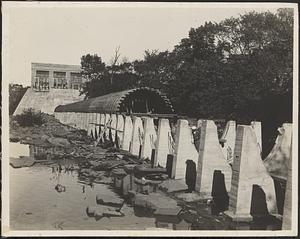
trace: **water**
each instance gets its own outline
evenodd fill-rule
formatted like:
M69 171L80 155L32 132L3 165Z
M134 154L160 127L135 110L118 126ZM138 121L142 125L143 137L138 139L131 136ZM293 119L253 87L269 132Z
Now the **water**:
M102 194L116 196L114 190L110 185L79 181L77 170L68 170L71 168L78 168L77 162L73 160L62 159L52 161L37 163L30 167L18 168L10 167L10 225L12 230L155 230L159 229L176 230L278 230L282 226L278 222L262 220L251 223L235 223L224 221L217 223L222 218L215 217L208 215L209 208L204 208L203 213L196 222L190 223L184 220L185 217L176 217L156 216L140 208L133 208L130 204L125 204L120 211L125 215L122 217L104 217L97 221L94 217L89 217L86 213L87 206L96 206L96 194ZM27 156L36 157L37 160L46 159L46 154L42 159L43 151L51 152L51 148L44 149L40 147L18 144L20 143L10 143L10 156L16 158L20 156ZM56 190L58 185L63 190Z
M171 222L167 220L158 219L151 216L142 216L136 213L133 207L127 204L124 205L121 211L126 215L123 217L113 217L109 218L105 217L97 221L92 217L88 217L86 213L87 206L96 206L96 194L114 194L113 190L109 185L101 184L85 184L79 181L77 171L72 171L66 170L71 166L76 166L76 161L63 159L48 165L36 164L30 167L19 168L17 169L10 167L10 225L13 230L132 230L136 229L140 230L160 228L176 229L176 224L179 229L183 228L188 229L189 225L182 220ZM34 152L34 150L27 150L28 145L22 145L15 143L11 143L10 150L14 150L14 157L23 156L24 152L28 156L28 152ZM65 191L59 192L55 189L58 184L65 187ZM61 172L58 165L61 165ZM21 151L16 149L22 148Z

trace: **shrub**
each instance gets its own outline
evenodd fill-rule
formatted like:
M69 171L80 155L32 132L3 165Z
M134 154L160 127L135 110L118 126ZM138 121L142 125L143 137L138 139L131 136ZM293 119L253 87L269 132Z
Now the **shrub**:
M16 120L19 124L19 125L24 127L28 127L36 125L42 125L44 122L44 120L41 112L37 112L30 108L31 109L28 109L24 110L22 114L16 116Z

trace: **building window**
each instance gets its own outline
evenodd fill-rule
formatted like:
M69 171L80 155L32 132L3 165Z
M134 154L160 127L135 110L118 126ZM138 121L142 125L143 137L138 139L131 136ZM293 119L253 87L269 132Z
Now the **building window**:
M55 71L53 72L54 88L60 89L64 89L67 88L67 85L66 72L61 72Z
M47 71L37 70L34 79L34 88L39 91L48 91L49 89L49 71Z

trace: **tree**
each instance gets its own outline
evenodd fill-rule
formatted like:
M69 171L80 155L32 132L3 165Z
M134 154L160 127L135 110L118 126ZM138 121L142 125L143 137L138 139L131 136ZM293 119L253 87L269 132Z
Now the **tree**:
M85 98L90 98L99 96L115 92L132 88L136 86L137 79L136 75L132 71L133 68L131 64L125 62L119 65L117 63L119 57L118 48L115 53L114 60L112 63L114 65L106 65L102 61L100 56L87 54L81 58L81 62L82 74L86 81L80 94L85 94Z

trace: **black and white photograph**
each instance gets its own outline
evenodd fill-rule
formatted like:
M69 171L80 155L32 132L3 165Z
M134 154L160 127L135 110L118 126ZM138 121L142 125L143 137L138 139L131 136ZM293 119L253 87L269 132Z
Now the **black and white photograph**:
M14 2L2 1L2 70L1 139L2 199L1 234L6 237L17 236L223 236L296 236L298 232L298 16L297 3L263 2L152 2Z

